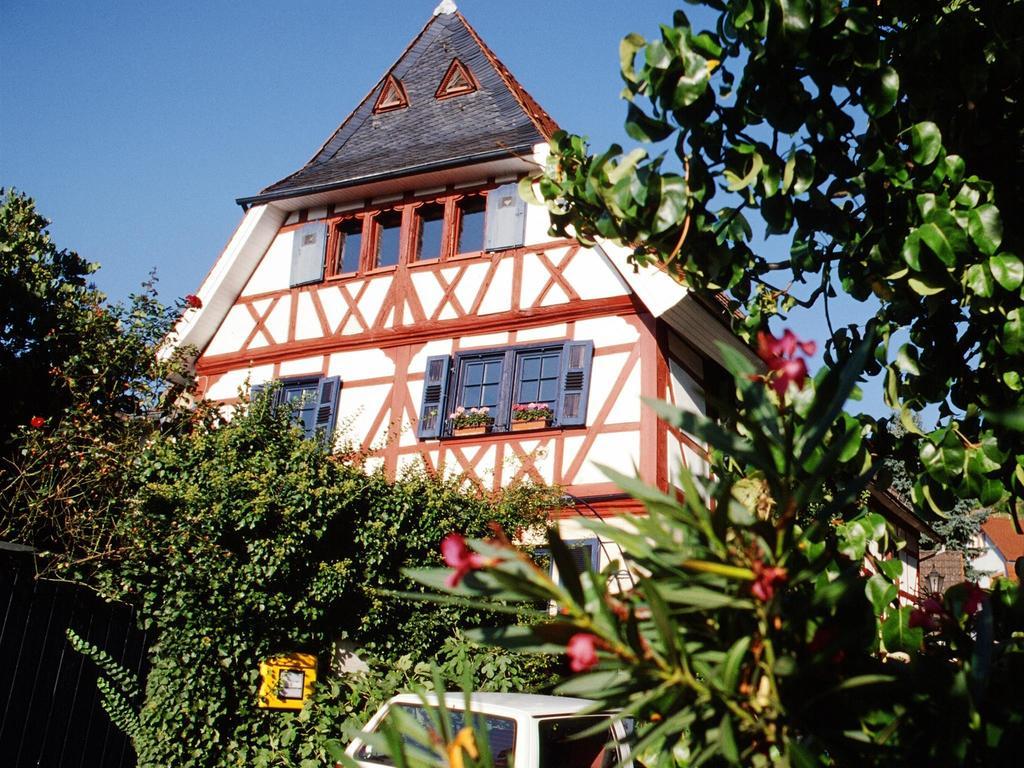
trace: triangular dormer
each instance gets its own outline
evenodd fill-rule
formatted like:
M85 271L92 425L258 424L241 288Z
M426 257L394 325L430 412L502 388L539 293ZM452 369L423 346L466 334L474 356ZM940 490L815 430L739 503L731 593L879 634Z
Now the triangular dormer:
M435 95L436 98L447 98L474 92L478 88L468 68L455 57L441 82Z
M383 86L375 103L373 110L374 114L390 111L407 107L409 103L405 90L400 81L396 79L393 75L389 74L386 78Z
M505 158L531 156L535 146L548 141L558 126L516 80L452 4L443 4L386 74L304 167L258 194L237 201L246 205L326 192L384 179Z

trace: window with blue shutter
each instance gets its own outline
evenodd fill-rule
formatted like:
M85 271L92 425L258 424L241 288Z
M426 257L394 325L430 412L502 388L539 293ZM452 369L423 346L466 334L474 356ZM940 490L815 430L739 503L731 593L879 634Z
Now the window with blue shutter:
M291 410L295 423L301 427L306 438L312 438L319 434L325 441L329 441L333 435L337 417L337 411L341 382L340 377L303 377L280 380L274 383L272 407L286 406ZM250 400L254 401L265 394L268 384L253 385L250 390Z
M421 438L432 438L440 436L446 417L447 386L450 364L450 356L431 356L427 360L424 383L424 389L417 431L417 436Z
M560 403L557 413L558 422L563 426L586 425L586 420L593 352L593 341L571 341L565 343L562 354Z
M548 405L553 413L552 426L585 426L593 352L593 341L572 341L550 345L477 350L458 353L453 360L447 356L428 357L417 435L421 438L437 438L449 433L447 416L460 406L466 409L487 407L494 420L492 432L500 432L509 428L513 407L517 405Z
M577 575L582 574L585 570L599 571L599 545L597 539L589 539L567 540L563 542L568 549ZM535 562L553 577L557 577L558 585L564 585L564 579L557 569L550 550L546 548L533 550L532 556Z
M487 193L485 224L486 228L484 248L487 252L523 246L525 237L526 204L518 192L518 184L514 183L501 186Z
M307 224L294 232L290 279L290 286L294 287L323 281L327 238L328 231L326 222L322 221Z

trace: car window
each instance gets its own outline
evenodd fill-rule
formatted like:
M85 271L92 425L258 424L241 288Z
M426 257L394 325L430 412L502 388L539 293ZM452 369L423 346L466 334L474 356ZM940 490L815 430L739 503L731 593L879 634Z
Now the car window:
M610 718L599 716L586 717L569 717L545 719L539 722L540 752L539 768L611 768L617 764L619 758L614 745ZM593 734L582 735L587 731L603 721L609 726Z
M515 721L508 718L479 714L473 718L471 724L486 729L489 745L495 768L509 768L513 761L515 737ZM430 711L421 705L399 704L392 707L390 711L398 707L411 716L428 732L435 732L434 718L437 710ZM378 752L370 744L363 744L355 755L356 760L384 765L395 765L391 758ZM455 734L466 725L465 712L449 708L448 712L451 733ZM408 737L403 735L403 740L408 750L413 751L421 748Z

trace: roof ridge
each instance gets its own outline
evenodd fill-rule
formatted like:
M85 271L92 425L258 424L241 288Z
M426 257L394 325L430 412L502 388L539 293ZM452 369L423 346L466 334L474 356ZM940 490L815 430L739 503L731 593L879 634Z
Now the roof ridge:
M556 130L560 130L559 126L554 120L525 89L512 74L504 64L487 45L461 12L456 10L454 14L462 23L502 79L525 113L537 128L539 132L549 140Z

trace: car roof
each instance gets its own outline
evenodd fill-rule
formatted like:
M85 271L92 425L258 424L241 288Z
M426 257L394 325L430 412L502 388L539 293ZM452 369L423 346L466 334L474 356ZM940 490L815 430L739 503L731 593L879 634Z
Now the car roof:
M474 692L470 694L472 707L482 706L494 711L499 709L507 710L509 714L525 713L533 717L574 714L595 706L595 701L579 698L531 694ZM444 705L451 709L464 709L465 694L461 692L449 692L443 694ZM417 694L402 694L391 698L389 704L422 704L422 699ZM437 696L431 692L425 695L428 704L436 704Z

